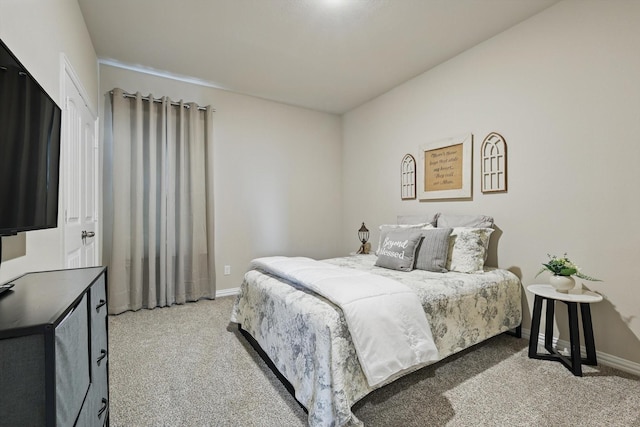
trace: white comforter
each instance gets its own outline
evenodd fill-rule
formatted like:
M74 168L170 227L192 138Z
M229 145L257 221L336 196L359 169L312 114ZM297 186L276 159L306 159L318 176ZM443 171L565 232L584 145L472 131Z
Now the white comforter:
M253 260L250 266L278 276L303 286L327 298L342 309L361 365L370 387L375 387L401 375L407 370L438 360L438 354L425 313L418 297L409 287L392 279L360 271L348 269L302 257L291 258L285 257L266 257Z

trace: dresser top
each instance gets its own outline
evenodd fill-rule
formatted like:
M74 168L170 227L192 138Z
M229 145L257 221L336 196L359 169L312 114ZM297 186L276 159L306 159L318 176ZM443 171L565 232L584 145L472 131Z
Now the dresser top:
M106 267L92 267L87 268L28 273L9 282L16 284L13 288L0 295L0 338L24 335L35 333L49 326L56 326L68 312L73 305L104 271Z

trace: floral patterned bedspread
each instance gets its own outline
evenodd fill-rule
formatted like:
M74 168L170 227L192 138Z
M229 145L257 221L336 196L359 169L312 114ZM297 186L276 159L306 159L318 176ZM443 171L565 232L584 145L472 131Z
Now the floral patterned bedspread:
M293 385L296 399L308 409L308 422L310 426L344 426L363 425L350 410L358 400L374 390L368 384L361 368L341 310L327 300L296 285L257 270L252 270L246 273L237 299L232 310L231 321L241 324L242 328L252 335L282 374ZM359 255L323 261L336 265L363 270L398 280L413 289L420 299L425 310L440 357L443 358L517 326L521 323L521 285L519 279L509 271L500 269L489 269L482 274L436 273L419 270L404 272L375 267L375 255Z

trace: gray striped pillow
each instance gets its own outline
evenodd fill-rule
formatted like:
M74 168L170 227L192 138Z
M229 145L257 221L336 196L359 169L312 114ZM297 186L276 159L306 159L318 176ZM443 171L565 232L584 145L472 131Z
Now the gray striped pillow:
M416 264L414 268L428 271L445 273L448 271L446 267L449 248L449 237L453 228L435 228L431 229L421 230L424 237L416 253Z

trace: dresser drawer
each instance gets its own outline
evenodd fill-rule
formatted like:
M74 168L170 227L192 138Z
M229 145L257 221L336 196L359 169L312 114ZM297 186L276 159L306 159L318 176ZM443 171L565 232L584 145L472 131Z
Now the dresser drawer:
M90 363L87 351L89 343L88 299L86 293L81 300L55 329L56 405L56 426L73 426L90 386Z
M92 382L90 395L92 408L90 417L89 418L92 426L103 426L107 424L109 409L108 378L108 353L106 287L105 275L102 275L91 287L89 293L91 301L92 357Z
M103 368L94 370L94 377L90 388L88 397L85 401L81 414L75 427L95 427L107 425L107 421L109 412L109 404L107 374L106 365Z
M91 308L91 317L100 316L106 317L107 313L106 283L105 279L105 275L103 273L90 288Z
M95 425L105 425L108 417L109 409L109 402L107 365L105 363L101 368L97 370L92 386L93 388L93 397L94 405L93 418L95 421Z
M92 336L91 350L92 370L96 367L105 366L108 352L107 331L107 314L105 277L103 274L91 287L89 292L90 300L91 326L91 338Z

